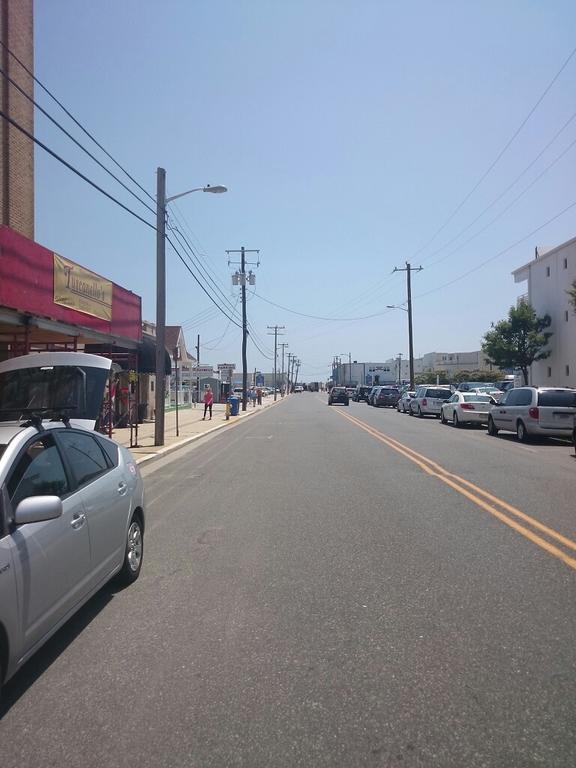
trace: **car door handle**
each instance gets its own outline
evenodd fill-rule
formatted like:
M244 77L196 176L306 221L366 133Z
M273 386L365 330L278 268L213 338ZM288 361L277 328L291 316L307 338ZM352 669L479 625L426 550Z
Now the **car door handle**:
M125 482L121 482L118 484L118 488L117 490L119 495L125 495L127 491L127 485Z
M72 521L70 523L71 527L72 527L76 530L80 529L84 524L86 522L86 518L84 514L74 514Z

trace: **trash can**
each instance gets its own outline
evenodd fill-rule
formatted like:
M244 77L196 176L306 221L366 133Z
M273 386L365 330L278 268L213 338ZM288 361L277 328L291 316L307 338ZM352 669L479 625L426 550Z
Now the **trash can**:
M239 413L239 407L240 401L238 397L234 396L233 396L229 398L229 399L231 410L231 416L237 416Z

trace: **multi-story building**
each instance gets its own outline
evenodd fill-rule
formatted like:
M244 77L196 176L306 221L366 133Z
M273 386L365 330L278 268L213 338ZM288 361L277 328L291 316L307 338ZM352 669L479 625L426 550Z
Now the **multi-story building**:
M0 0L0 38L3 44L0 53L0 58L3 75L0 79L0 101L3 111L17 124L30 134L34 133L34 108L30 99L34 96L32 75L33 71L33 0ZM14 125L3 119L0 123L0 223L13 229L30 239L34 240L34 143Z
M461 371L488 371L493 370L493 367L481 350L469 352L433 352L425 354L421 359L421 371L427 373L444 371L449 377L454 374Z
M558 246L550 249L536 248L534 259L528 263L512 272L516 283L527 283L527 288L522 297L528 301L539 316L550 315L551 325L549 329L553 334L548 345L552 355L545 359L532 364L530 378L531 384L539 386L576 386L576 316L568 294L576 278L576 237Z

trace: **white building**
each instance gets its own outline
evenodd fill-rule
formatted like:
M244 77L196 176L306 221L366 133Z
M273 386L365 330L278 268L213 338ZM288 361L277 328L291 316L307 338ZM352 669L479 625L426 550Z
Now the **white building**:
M482 352L479 350L470 352L433 352L425 354L421 359L423 372L436 372L445 371L449 377L460 371L488 371L494 369Z
M553 333L548 346L552 354L546 359L532 363L530 378L531 384L538 386L576 386L576 316L567 292L576 278L576 237L552 249L536 249L535 258L527 264L512 272L516 283L527 283L527 289L523 296L532 306L539 317L548 314L551 318L551 326L548 330Z

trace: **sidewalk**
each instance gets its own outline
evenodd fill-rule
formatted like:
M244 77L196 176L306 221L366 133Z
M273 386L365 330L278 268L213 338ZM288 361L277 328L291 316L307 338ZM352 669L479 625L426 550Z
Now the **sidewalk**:
M167 411L165 415L165 446L154 446L154 422L148 422L138 425L138 447L130 447L130 428L113 429L112 438L129 449L138 464L150 461L159 456L163 456L214 431L234 424L252 415L259 413L274 404L273 395L263 398L262 405L254 407L249 403L245 412L240 411L239 415L226 420L225 413L225 404L214 404L212 419L201 420L204 410L203 405L179 409L178 417L179 435L176 435L176 410ZM279 395L277 403L282 401ZM133 441L136 433L133 431Z

